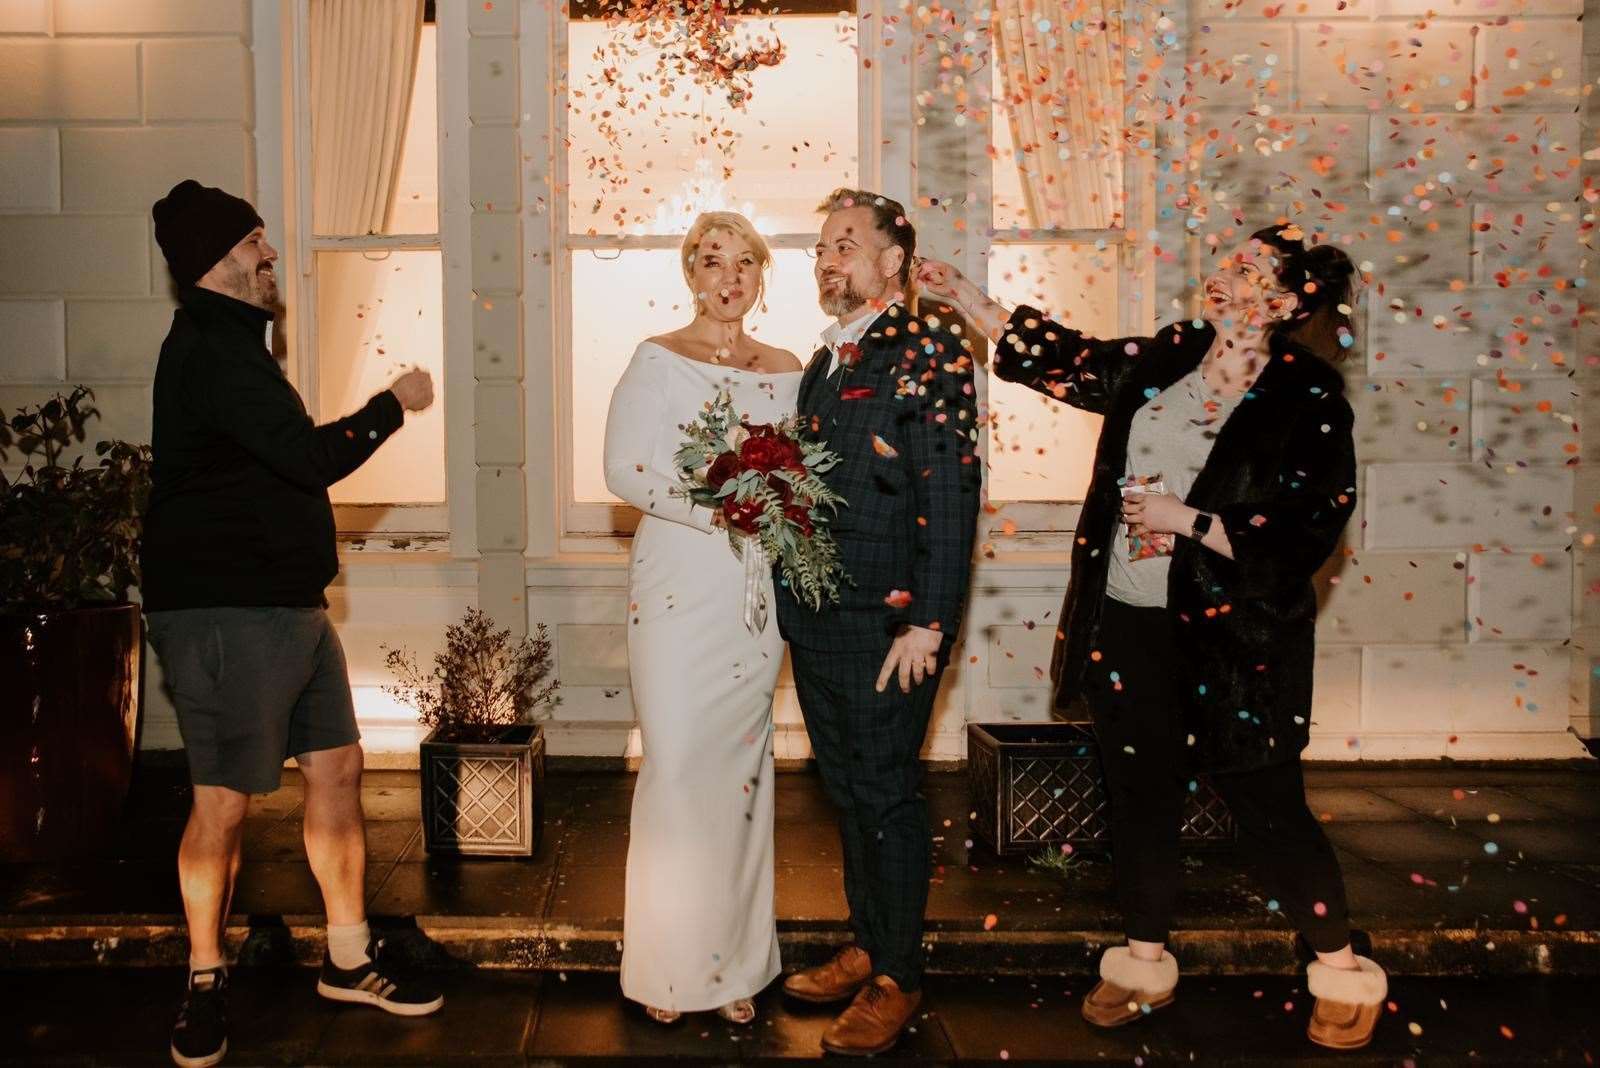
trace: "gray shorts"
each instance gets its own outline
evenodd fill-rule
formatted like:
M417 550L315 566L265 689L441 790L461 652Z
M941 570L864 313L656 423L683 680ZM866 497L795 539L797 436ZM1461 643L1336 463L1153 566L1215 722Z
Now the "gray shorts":
M348 745L359 740L344 654L332 623L321 608L263 607L227 607L148 612L148 637L158 655L187 753L193 784L222 786L244 793L268 793L279 786L285 758Z

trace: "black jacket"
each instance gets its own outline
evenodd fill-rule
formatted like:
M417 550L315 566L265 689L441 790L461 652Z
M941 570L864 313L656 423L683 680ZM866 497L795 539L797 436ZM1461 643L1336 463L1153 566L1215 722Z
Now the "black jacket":
M1220 431L1185 503L1218 516L1234 550L1233 561L1184 537L1177 538L1169 572L1168 601L1181 653L1178 671L1198 768L1243 771L1295 758L1309 740L1316 604L1311 578L1334 550L1356 503L1353 416L1338 371L1306 349L1273 334L1270 360ZM1132 418L1145 401L1198 366L1215 336L1209 325L1182 323L1163 328L1154 338L1092 339L1052 322L1032 308L1021 307L1012 315L996 348L994 372L1104 418L1090 484L1075 537L1070 578L1052 665L1056 708L1067 708L1079 695L1104 603L1111 540L1120 515L1120 488Z
M323 591L337 573L334 518L326 488L358 468L404 422L402 406L389 390L378 393L355 415L317 427L266 346L269 312L200 287L185 290L161 351L154 384L152 492L143 535L141 591L146 611L201 607L325 605Z
M779 628L788 642L810 649L861 651L885 647L901 623L943 630L948 644L958 632L967 592L979 502L981 464L974 448L978 422L969 344L934 319L914 315L898 303L879 315L859 344L861 360L834 389L828 382L831 353L825 346L815 353L800 382L798 410L808 423L805 431L840 455L842 461L823 477L847 503L830 525L851 581L841 587L841 604L813 612L780 587L777 595ZM884 600L895 590L911 594L910 603L896 607Z

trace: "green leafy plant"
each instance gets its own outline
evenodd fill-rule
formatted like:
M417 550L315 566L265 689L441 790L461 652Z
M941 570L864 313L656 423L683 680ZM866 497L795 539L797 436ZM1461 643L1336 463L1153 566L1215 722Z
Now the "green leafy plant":
M59 608L128 600L129 589L139 584L139 547L143 515L150 494L151 454L149 446L119 441L100 441L93 450L98 462L86 463L82 454L65 464L61 459L75 445L85 441L87 422L98 415L90 389L79 385L68 396L57 395L35 406L22 408L0 427L0 550L0 603L31 608Z
M1088 860L1068 845L1057 848L1046 848L1028 859L1029 866L1034 869L1069 881L1077 878L1093 867L1093 862Z
M404 648L384 647L386 664L396 681L382 689L418 711L421 725L435 732L436 740L450 742L487 742L496 740L512 727L549 718L558 702L559 681L552 677L552 644L542 623L533 635L514 640L508 628L496 630L492 620L480 610L469 607L461 621L446 627L444 647L435 654L431 671L420 669L415 654Z

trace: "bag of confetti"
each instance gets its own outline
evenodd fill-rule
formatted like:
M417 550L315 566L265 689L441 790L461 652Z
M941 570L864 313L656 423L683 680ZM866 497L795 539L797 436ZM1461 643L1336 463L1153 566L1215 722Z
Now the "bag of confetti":
M1133 562L1171 554L1174 544L1173 535L1164 533L1153 533L1137 534L1130 526L1127 530L1128 559ZM1148 493L1162 494L1167 492L1160 473L1149 476L1128 476L1122 480L1120 487L1122 498Z

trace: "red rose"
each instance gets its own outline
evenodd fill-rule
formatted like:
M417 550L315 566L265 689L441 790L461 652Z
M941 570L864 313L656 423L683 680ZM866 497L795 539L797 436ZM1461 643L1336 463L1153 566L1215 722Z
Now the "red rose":
M798 504L789 504L784 509L785 516L798 527L804 536L811 537L815 530L808 509Z
M723 504L723 515L728 524L738 530L747 534L756 534L759 530L759 519L765 509L759 500L753 499L741 502L730 499Z
M845 342L838 347L837 354L838 364L847 369L852 369L859 364L861 357L861 351L859 345L853 342Z
M767 473L783 468L803 467L803 455L799 447L793 441L773 435L753 435L742 444L739 458L745 468Z
M709 468L706 477L707 484L712 491L719 491L727 480L738 475L741 469L739 457L731 452L725 452L718 455Z

